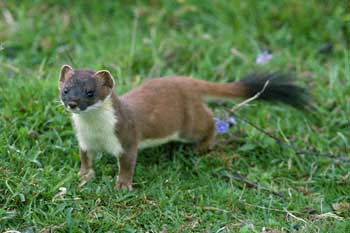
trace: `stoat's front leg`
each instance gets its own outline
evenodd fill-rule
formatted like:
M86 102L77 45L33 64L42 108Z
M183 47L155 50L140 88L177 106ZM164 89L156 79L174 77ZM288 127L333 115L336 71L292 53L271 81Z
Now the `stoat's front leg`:
M84 149L80 148L80 154L81 166L79 174L80 180L80 185L78 186L82 186L95 177L95 172L93 168L93 161L95 157L95 153L90 151L82 150Z
M137 146L131 146L133 147L129 149L124 151L119 158L119 173L115 184L115 188L120 189L126 189L129 191L133 190L132 189L132 180L134 172L137 156Z

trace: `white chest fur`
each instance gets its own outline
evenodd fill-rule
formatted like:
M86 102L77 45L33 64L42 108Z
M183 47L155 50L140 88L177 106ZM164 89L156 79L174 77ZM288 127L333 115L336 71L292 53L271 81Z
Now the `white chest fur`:
M117 118L114 111L111 100L109 98L103 102L98 103L90 107L91 109L87 109L87 111L79 114L73 114L73 121L75 126L77 138L79 142L80 147L84 150L95 152L107 152L117 157L123 150L121 145L115 133L115 127L117 122Z
M143 140L139 143L138 148L139 149L143 149L156 146L161 145L168 142L173 141L182 141L184 140L180 140L179 135L177 132L163 138L153 139L149 139Z

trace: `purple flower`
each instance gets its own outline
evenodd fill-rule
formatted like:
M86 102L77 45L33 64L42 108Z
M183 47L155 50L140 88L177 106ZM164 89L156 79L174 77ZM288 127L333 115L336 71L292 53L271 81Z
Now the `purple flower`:
M234 117L229 117L227 120L228 123L234 125L238 124L237 123Z
M266 64L272 59L273 55L270 53L268 53L270 52L266 50L256 56L256 63L262 65Z
M225 121L215 118L214 117L216 132L220 134L223 134L227 132L229 128L229 124Z

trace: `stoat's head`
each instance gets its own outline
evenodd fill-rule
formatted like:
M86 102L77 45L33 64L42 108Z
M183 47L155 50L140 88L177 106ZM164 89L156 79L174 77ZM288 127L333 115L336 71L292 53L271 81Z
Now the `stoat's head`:
M110 72L106 70L96 71L84 69L80 70L73 70L73 68L68 65L63 65L60 72L59 83L60 98L65 108L69 111L73 113L79 113L86 112L92 109L95 109L99 106L112 94L114 85L114 80Z

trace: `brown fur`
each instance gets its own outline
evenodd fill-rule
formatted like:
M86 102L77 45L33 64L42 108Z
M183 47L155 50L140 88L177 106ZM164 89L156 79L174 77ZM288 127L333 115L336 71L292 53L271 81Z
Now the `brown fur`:
M154 79L147 81L140 86L120 97L120 100L132 114L137 131L137 135L138 141L148 139L163 138L175 132L179 132L181 138L187 141L199 143L208 138L212 138L214 128L212 114L203 102L204 96L229 97L233 97L244 96L244 88L240 88L240 83L220 84L197 80L187 77L167 77Z

